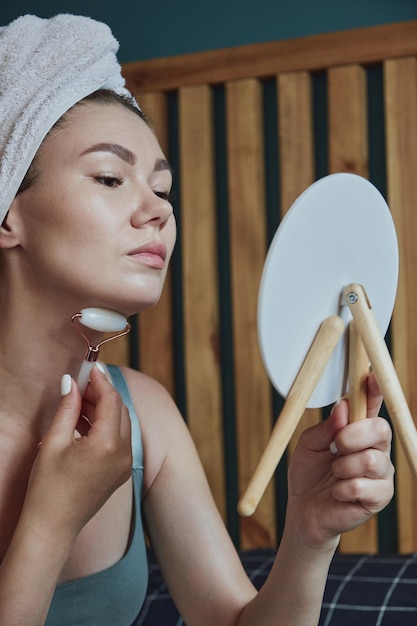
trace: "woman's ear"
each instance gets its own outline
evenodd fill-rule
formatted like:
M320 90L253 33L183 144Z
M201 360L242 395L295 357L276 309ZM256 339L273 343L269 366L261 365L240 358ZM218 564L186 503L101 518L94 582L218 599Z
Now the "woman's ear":
M13 201L0 227L0 248L12 248L20 244L19 211L19 195Z

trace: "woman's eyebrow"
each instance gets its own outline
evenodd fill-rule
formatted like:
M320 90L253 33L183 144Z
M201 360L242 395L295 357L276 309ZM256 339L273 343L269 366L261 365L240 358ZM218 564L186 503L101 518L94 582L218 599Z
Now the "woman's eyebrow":
M109 143L98 143L86 149L82 154L83 155L95 152L109 152L115 155L131 165L134 165L136 162L136 158L134 154L127 148L119 144Z
M136 164L136 157L132 151L122 145L113 143L102 142L94 145L82 152L83 155L95 152L109 152L115 155L131 165ZM169 162L165 159L158 159L155 164L154 170L155 172L167 170L173 175L173 169Z
M165 159L158 159L155 164L154 171L156 172L160 171L167 170L173 175L173 169L169 162Z

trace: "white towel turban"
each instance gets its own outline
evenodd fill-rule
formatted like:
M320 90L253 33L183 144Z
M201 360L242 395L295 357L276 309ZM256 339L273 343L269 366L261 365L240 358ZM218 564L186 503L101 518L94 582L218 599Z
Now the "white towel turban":
M65 112L81 99L101 88L127 94L116 55L119 45L107 25L87 17L61 14L49 19L44 19L31 15L22 16L0 30L0 224L4 219L8 210L40 145L50 129Z

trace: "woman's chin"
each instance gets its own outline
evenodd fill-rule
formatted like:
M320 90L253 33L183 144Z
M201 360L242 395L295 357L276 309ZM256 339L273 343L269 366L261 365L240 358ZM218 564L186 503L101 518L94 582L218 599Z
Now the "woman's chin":
M134 302L127 304L123 307L119 306L120 307L116 310L128 318L149 309L153 307L158 303L160 298L160 293L157 298L151 298L144 300L143 299L139 302Z

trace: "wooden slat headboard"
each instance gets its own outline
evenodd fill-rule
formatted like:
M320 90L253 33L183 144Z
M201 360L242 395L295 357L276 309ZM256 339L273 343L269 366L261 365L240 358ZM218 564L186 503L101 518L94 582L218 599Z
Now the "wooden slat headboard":
M183 411L200 454L216 500L235 541L244 548L278 543L286 499L285 466L299 431L323 418L323 411L307 409L287 454L253 518L238 519L236 511L237 497L244 490L264 447L283 400L272 391L262 364L257 341L256 316L258 286L268 244L280 220L295 198L313 181L330 172L349 171L370 178L387 198L396 224L400 247L400 283L389 339L396 367L413 415L417 415L417 294L414 282L417 269L417 21L134 63L123 66L128 85L153 121L162 146L177 173L175 209L178 217L179 239L163 296L155 308L138 316L128 344L106 347L105 358L121 364L129 361L165 384ZM341 549L346 552L417 551L417 489L399 447L395 448L397 479L395 502L375 520L343 538Z

